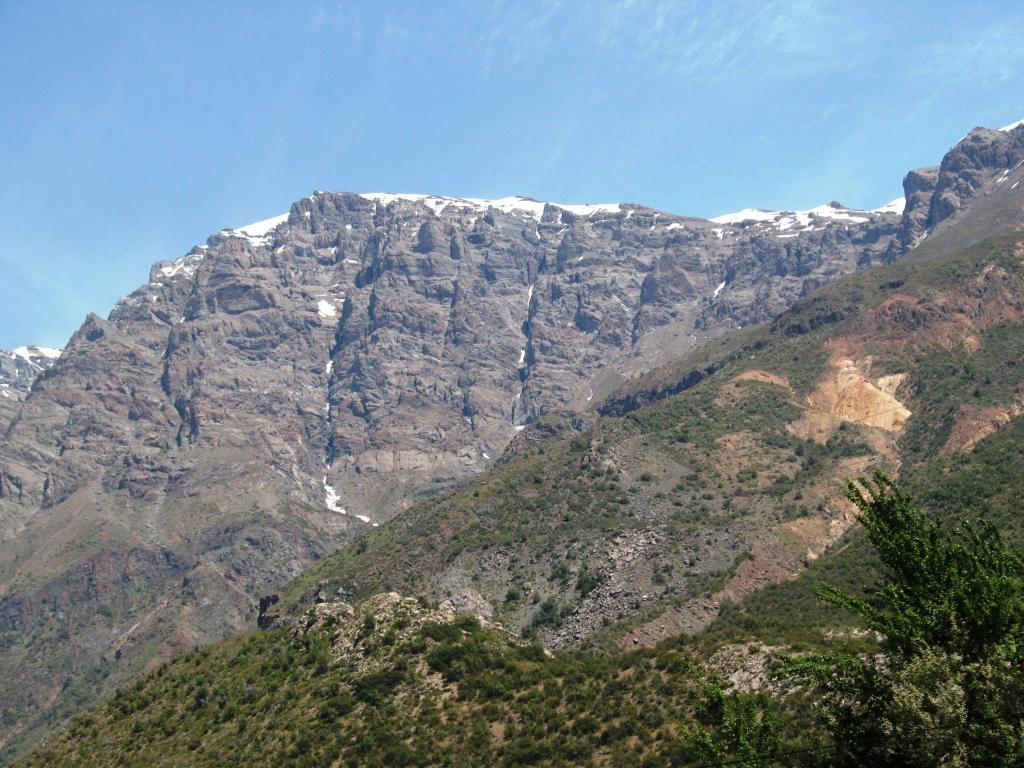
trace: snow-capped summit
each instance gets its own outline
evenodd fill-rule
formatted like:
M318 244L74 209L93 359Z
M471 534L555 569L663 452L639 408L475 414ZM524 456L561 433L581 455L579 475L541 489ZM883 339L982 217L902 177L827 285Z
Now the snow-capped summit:
M714 223L736 226L761 226L781 232L790 231L794 233L807 230L822 229L831 223L859 224L868 222L875 216L893 213L902 213L904 200L900 198L879 208L868 211L850 209L836 202L827 203L808 210L788 211L774 211L752 208L744 209L737 212L724 214L710 219Z
M10 351L13 355L21 358L30 364L39 368L50 367L45 361L51 361L60 357L62 350L43 346L32 345L30 346L20 346Z
M871 213L888 213L901 214L904 212L906 205L906 198L902 196L886 204L875 209L872 209Z
M494 199L466 198L423 194L370 192L360 194L361 197L387 205L397 200L415 201L422 202L438 214L450 207L456 210L470 209L484 212L492 208L511 214L520 214L540 220L546 205L550 205L580 216L589 216L596 213L619 213L623 207L617 203L581 204L548 203L521 196L512 196Z
M61 355L62 350L36 345L24 345L11 350L0 350L0 397L8 399L21 399L41 372L51 367Z
M263 243L268 237L271 232L281 224L287 221L290 213L286 213L236 228L223 229L219 234L225 236L241 237L259 244Z

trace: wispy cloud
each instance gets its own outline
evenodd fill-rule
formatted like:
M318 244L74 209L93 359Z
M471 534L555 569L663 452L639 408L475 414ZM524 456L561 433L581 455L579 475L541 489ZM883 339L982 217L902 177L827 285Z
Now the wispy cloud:
M1004 17L996 24L974 31L959 30L956 39L932 43L917 50L912 59L910 69L914 75L947 85L968 82L978 87L989 88L1017 78L1024 67L1024 20Z
M508 71L556 57L578 70L580 63L599 63L625 68L639 75L647 73L671 76L680 80L719 82L738 79L793 78L812 76L856 65L864 26L852 23L851 10L819 0L643 0L512 0L470 1L429 7L430 11L385 9L385 28L365 29L356 4L321 1L310 10L309 28L347 34L351 43L394 50L402 47L468 58L485 73Z
M746 77L798 77L848 64L835 54L835 40L842 35L835 12L825 13L817 0L751 3L743 2L645 2L627 0L606 6L597 40L604 49L624 57L635 57L655 68L681 78L717 81Z
M583 51L612 64L683 79L717 82L740 78L788 78L806 76L851 66L857 54L857 26L845 23L842 11L816 0L749 2L720 0L712 4L695 0L611 0L582 4L559 1L511 3L497 0L489 5L476 8L489 32L472 45L488 68L515 66L533 59L542 52Z

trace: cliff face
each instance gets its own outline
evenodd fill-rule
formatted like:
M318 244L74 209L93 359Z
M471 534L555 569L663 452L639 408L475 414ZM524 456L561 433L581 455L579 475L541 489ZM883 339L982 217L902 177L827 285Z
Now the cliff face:
M176 262L154 266L148 283L120 302L107 320L90 315L55 366L41 377L8 433L1 457L0 523L5 536L14 535L40 511L54 509L88 488L133 506L161 510L178 498L278 500L379 523L399 510L409 493L479 471L496 458L519 428L556 408L584 409L623 380L660 364L727 328L768 320L808 291L863 264L885 258L900 230L900 214L827 208L788 226L741 220L731 225L683 218L635 206L551 206L520 199L489 201L319 193L296 203L286 217L220 233Z
M729 329L769 320L815 289L862 266L893 260L935 227L948 226L1015 187L1024 153L1024 131L975 131L933 171L908 180L908 204L855 212L834 204L803 212L746 211L709 220L681 217L634 205L560 206L518 198L487 201L408 195L317 193L293 204L287 215L217 234L176 261L155 265L146 284L119 302L107 319L89 316L55 363L0 413L0 627L16 652L4 656L8 682L0 691L17 724L2 739L40 725L26 714L72 706L74 690L102 691L170 652L252 623L255 599L347 539L395 516L415 498L487 469L525 426L556 410L587 411L624 381L670 362Z

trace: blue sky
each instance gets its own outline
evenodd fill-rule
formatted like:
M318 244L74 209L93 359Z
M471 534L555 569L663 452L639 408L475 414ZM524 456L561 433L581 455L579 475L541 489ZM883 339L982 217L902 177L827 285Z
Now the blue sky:
M491 197L519 194L559 202L636 202L679 213L708 216L745 207L806 208L834 199L855 207L875 207L899 195L906 170L935 163L973 125L1000 126L1024 117L1024 7L1018 2L650 2L627 0L412 2L42 2L0 1L0 148L3 172L0 176L0 348L36 342L60 347L90 310L105 316L117 298L145 282L151 262L178 257L213 231L276 215L316 189L415 192Z

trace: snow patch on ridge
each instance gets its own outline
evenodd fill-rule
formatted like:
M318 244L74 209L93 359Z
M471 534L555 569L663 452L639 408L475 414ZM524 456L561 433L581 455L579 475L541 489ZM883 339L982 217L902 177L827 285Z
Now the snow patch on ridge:
M900 197L878 208L872 210L871 213L881 213L879 214L890 213L901 214L904 212L906 202L904 197Z
M846 208L833 202L803 211L773 211L751 208L714 217L708 220L714 223L732 225L764 224L780 231L792 230L803 231L821 228L829 222L865 223L871 220L873 214L881 211L862 211Z
M550 205L579 216L587 217L597 213L619 213L622 209L619 203L580 204L549 203L519 196L512 196L494 199L468 198L420 194L371 192L359 194L365 199L372 200L386 206L398 200L417 202L421 202L438 215L450 207L457 210L469 209L484 212L492 208L513 215L523 215L540 220L546 205Z
M259 221L236 228L222 230L220 234L224 236L240 237L258 245L263 245L268 243L270 239L269 234L280 225L288 220L290 214L286 213L281 215Z
M779 212L753 208L747 208L736 212L725 214L710 218L709 221L722 224L736 224L750 222L771 221L781 214Z
M196 271L199 265L205 259L205 253L199 253L190 253L172 262L162 262L158 263L157 268L158 273L166 278L172 278L182 273L187 277L192 277ZM150 283L154 285L161 285L157 283Z
M62 350L38 345L23 345L10 350L0 350L0 361L5 361L5 381L0 381L0 397L7 399L19 399L28 391L36 377L51 367L62 354ZM9 368L13 364L13 373Z
M62 350L53 348L32 345L27 347L23 345L11 350L11 354L21 358L33 366L40 367L37 361L39 357L50 359L56 359L60 357Z
M1009 132L1014 130L1019 127L1024 126L1024 120L1020 120L1018 121L1002 127L997 130L1004 132Z

